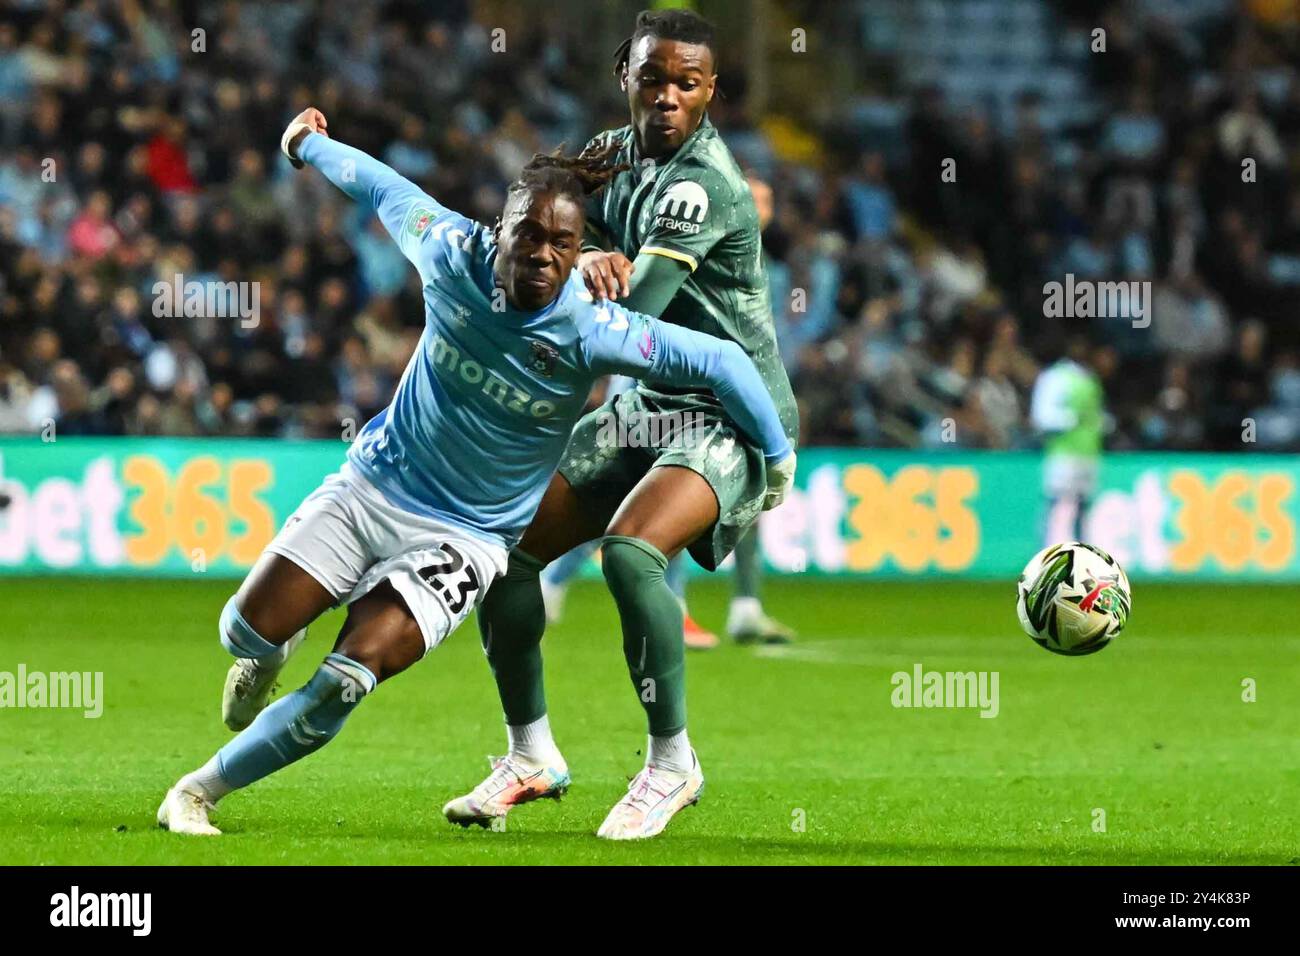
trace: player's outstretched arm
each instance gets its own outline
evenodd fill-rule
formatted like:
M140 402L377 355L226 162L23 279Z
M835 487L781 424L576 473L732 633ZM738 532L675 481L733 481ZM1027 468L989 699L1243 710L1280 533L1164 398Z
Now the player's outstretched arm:
M285 131L281 145L282 150L295 166L310 165L317 169L338 188L356 201L369 204L376 212L386 229L409 259L419 267L418 255L420 231L402 228L413 210L420 209L435 219L449 211L422 190L390 167L359 150L329 138L325 117L317 109L309 108L298 115Z
M750 357L735 343L625 310L616 305L603 305L597 308L593 330L581 340L593 375L619 374L680 387L707 387L717 396L727 414L763 451L769 473L768 509L779 503L793 479L795 455L771 397Z
M771 397L751 359L736 343L674 325L606 303L596 310L594 328L582 340L592 372L598 375L615 373L681 387L706 387L714 393L731 419L763 450L768 472L768 494L763 508L770 509L780 504L794 479L795 455Z

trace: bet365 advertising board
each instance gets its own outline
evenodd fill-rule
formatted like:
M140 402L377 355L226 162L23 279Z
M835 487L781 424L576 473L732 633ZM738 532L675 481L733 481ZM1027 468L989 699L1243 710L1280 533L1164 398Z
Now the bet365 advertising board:
M345 459L345 444L263 439L0 439L0 489L10 502L0 513L0 574L242 575L297 504ZM1072 516L1067 507L1050 510L1041 490L1041 457L1030 453L922 453L860 449L801 450L796 488L781 509L764 516L760 540L771 572L868 577L940 576L1011 579L1048 538L1069 537ZM1082 520L1083 538L1110 550L1134 579L1300 581L1296 536L1300 457L1242 454L1116 454L1103 459L1099 491Z

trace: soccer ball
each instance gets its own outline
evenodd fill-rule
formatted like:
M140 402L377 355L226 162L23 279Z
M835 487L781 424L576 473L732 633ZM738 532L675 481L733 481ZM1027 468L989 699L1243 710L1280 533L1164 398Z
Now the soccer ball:
M1073 656L1091 654L1105 647L1125 627L1131 607L1131 592L1127 575L1108 553L1095 546L1078 542L1067 542L1045 548L1031 559L1020 576L1017 586L1017 613L1023 629L1039 645L1055 653Z

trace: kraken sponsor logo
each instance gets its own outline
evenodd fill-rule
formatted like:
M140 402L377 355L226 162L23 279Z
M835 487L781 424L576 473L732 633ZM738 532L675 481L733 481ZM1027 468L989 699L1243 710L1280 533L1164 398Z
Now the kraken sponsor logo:
M669 186L660 199L656 207L654 224L659 227L670 229L685 234L698 234L707 215L709 204L707 192L698 183L687 181L679 181Z

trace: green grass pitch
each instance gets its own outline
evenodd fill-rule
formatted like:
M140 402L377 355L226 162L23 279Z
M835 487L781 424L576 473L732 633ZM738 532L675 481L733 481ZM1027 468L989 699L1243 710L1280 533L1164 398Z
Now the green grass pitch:
M1010 584L768 581L767 606L805 635L801 643L777 652L730 646L688 658L690 728L708 780L702 802L679 815L661 839L615 846L596 839L593 832L642 761L643 720L623 664L614 608L597 582L575 585L564 620L545 639L552 723L575 780L568 797L516 809L505 832L452 828L440 815L441 804L478 781L504 742L497 701L472 621L420 665L379 689L327 749L224 801L215 820L226 834L216 839L179 838L156 829L153 814L165 789L229 738L219 719L220 689L229 660L215 638L215 621L233 583L46 579L0 581L0 671L103 671L105 707L99 720L66 710L0 710L0 864L878 863L883 864L1283 864L1299 862L1300 644L1293 588L1136 585L1130 629L1104 652L1077 660L1049 655L1018 632ZM895 709L890 675L918 663L927 670L998 671L1001 713L983 720L975 710ZM302 684L331 644L342 618L337 612L320 621L283 678L289 688ZM692 606L702 622L720 624L728 595L726 580L693 583ZM1242 701L1245 678L1255 680L1257 701Z

